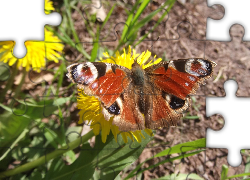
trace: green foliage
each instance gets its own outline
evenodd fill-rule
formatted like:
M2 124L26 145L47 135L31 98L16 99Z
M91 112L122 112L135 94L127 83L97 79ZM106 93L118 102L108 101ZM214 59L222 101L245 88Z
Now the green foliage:
M92 149L89 144L83 144L80 151L80 155L74 163L70 165L65 165L62 159L54 159L46 176L47 179L61 179L74 178L79 179L84 176L87 179L113 179L127 166L134 162L139 156L148 142L153 138L150 136L143 132L145 137L140 144L136 141L132 142L130 139L126 145L123 141L121 136L118 136L118 142L115 141L113 135L109 135L107 139L106 143L102 143L100 135L96 136L96 141L95 145Z

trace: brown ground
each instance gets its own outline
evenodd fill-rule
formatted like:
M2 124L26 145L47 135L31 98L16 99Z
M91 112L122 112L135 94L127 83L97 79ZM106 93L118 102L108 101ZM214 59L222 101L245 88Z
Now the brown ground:
M230 31L233 41L229 42L208 41L204 41L206 36L206 19L209 15L214 18L220 19L224 13L224 9L220 6L208 9L204 0L194 1L183 4L176 2L169 14L168 19L151 34L148 39L155 40L159 37L158 41L152 43L152 41L145 41L135 48L140 52L149 49L159 57L164 57L167 59L172 59L196 57L207 58L217 63L213 77L207 81L207 84L199 89L196 96L192 96L197 100L192 102L189 109L190 115L199 116L197 120L184 119L180 122L178 127L171 128L168 132L164 129L156 131L154 142L158 144L162 144L166 142L171 146L181 143L206 137L206 128L218 129L222 128L224 122L222 117L218 115L213 116L208 119L205 115L205 96L224 96L223 83L228 79L233 79L237 80L239 87L237 95L242 96L250 96L249 85L250 87L249 79L250 57L249 55L250 43L241 41L244 34L244 30L242 26L238 25L233 26ZM207 179L220 179L221 169L224 164L228 165L227 160L228 149L211 149L207 148L206 152L184 159L183 162L166 163L143 173L142 179L149 179L161 177L173 173L184 173L188 174L194 172L202 176ZM124 10L125 6L123 2L113 13L108 24L104 28L101 34L101 38L111 42L102 42L101 45L113 49L117 46L117 41L113 41L115 36L112 30L118 22L124 22L126 15ZM75 21L75 26L82 42L91 41L92 39L88 34L81 17L77 11L72 16ZM165 149L164 145L153 148L146 148L138 160L127 170L123 172L123 177L139 163ZM247 158L243 155L243 161L241 166L234 168L230 167L228 175L243 173ZM156 158L148 163L144 164L143 169L164 159L165 158ZM155 22L152 21L143 27L140 36L143 32L147 32ZM148 13L157 8L160 3L155 3L144 11ZM87 52L91 52L92 48L92 44L85 44L84 46ZM104 12L108 12L112 4L104 4ZM122 32L123 24L116 26L115 31ZM76 52L75 54L66 56L70 60L78 56ZM198 107L198 112L194 107ZM157 15L154 20L159 18Z

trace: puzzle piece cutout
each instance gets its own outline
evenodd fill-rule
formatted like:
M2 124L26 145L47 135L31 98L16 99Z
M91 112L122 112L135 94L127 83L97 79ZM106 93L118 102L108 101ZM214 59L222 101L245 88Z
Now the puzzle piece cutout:
M207 0L208 7L209 6L211 6L215 4L219 4L223 6L225 8L225 12L224 17L220 20L213 20L209 18L207 21L207 31L206 38L209 40L225 41L229 41L230 37L228 36L228 32L230 28L233 24L241 24L245 29L245 33L244 40L250 40L250 24L248 23L248 19L243 17L247 17L250 15L248 9L250 2L245 0L238 1L238 3L236 3L232 0Z
M250 102L248 98L234 97L237 90L237 83L232 80L225 82L224 87L226 91L226 98L215 98L209 97L206 101L207 107L206 111L208 116L218 113L222 114L226 121L224 126L221 131L215 132L210 131L212 130L207 130L207 147L215 148L216 147L228 147L229 151L228 161L231 166L240 166L242 159L241 161L240 149L249 149L250 146L246 146L247 138L244 139L245 135L250 124L246 119L248 116L248 109ZM234 129L241 129L237 133L237 135L233 134ZM237 112L237 110L240 106L241 113ZM241 137L241 140L240 140L235 137Z
M242 26L238 25L233 25L230 30L231 41L206 41L206 45L205 58L209 59L213 59L217 64L220 64L221 68L215 68L214 74L217 74L217 77L213 80L207 81L208 86L213 86L213 84L217 84L217 88L210 89L212 90L206 95L211 96L223 96L224 92L223 91L223 84L225 80L231 79L235 79L238 83L239 86L238 95L243 96L250 96L249 86L248 82L250 77L249 69L250 65L249 62L249 58L250 54L248 50L249 45L249 41L242 41L244 34L244 30Z
M35 40L40 41L44 40L44 25L46 24L59 25L61 20L58 13L53 13L49 15L45 15L44 10L44 0L36 0L38 1L28 0L21 1L15 0L11 0L7 1L1 1L1 6L2 8L0 13L1 21L3 25L0 31L0 40L3 41L11 41L9 40L15 41L15 46L13 52L17 58L21 58L25 56L26 52L26 48L24 42L28 40ZM15 13L9 13L10 8ZM8 13L8 18L5 17ZM18 26L18 31L17 29Z

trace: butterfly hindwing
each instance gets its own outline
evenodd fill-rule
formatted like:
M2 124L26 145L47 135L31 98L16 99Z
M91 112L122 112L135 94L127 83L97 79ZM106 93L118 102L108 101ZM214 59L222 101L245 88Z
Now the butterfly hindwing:
M130 87L124 91L111 107L107 108L103 107L103 113L105 117L105 119L108 119L113 116L113 124L117 126L118 126L120 131L132 131L145 129L145 123L143 114L140 111L138 104L136 100L138 96L133 91ZM118 110L116 114L112 113L111 109L114 110Z

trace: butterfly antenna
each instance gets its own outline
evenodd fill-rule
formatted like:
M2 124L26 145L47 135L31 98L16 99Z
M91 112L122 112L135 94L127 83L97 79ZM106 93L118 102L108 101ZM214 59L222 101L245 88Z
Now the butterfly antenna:
M155 40L157 41L154 41L154 42L150 48L151 49L155 43L159 40L160 36L157 36L159 37Z
M123 45L124 44L125 46L125 43L122 39L119 33L121 31L116 31L116 33L121 41Z

